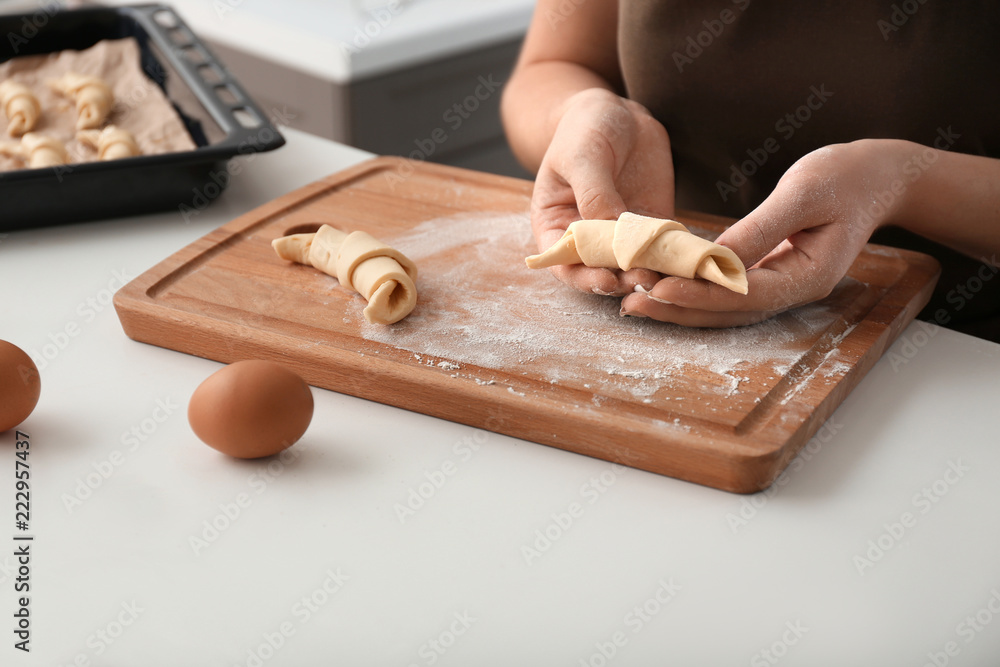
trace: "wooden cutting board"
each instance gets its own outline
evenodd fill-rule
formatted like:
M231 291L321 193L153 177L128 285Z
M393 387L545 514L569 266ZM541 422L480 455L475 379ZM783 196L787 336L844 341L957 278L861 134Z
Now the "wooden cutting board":
M377 158L288 194L224 225L147 271L118 292L114 302L126 334L133 339L227 363L249 357L280 360L316 386L734 492L754 492L768 487L927 301L939 271L936 261L926 255L869 245L829 298L753 326L721 330L691 329L618 315L619 299L579 293L559 283L546 271L528 271L522 259L533 251L528 216L531 182L395 158ZM360 314L365 301L315 269L280 261L269 245L274 237L316 229L322 222L347 230L362 229L404 251L419 267L417 308L408 318L392 326L368 325ZM695 214L677 215L696 232L714 236L730 221Z

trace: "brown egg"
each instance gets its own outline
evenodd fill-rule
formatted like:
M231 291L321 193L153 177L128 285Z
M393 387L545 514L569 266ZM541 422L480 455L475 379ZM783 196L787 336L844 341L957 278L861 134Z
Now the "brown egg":
M189 402L188 419L195 434L208 445L228 455L239 458L260 458L278 453L294 444L306 431L313 415L313 398L309 387L298 375L277 363L263 360L248 360L233 363L221 369L206 379L194 392Z
M37 367L28 355L15 345L0 339L0 433L21 424L31 413L35 407L40 395L40 379Z

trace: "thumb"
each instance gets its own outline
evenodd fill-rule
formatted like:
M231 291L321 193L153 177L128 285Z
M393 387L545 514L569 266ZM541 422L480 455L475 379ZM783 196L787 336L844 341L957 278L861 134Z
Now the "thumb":
M568 175L567 180L573 191L579 213L583 219L616 219L627 210L622 197L618 192L611 171L599 163L589 161L575 168L572 174Z
M732 249L748 268L754 265L790 236L810 225L804 223L804 216L793 214L780 190L775 190L769 197L750 213L727 229L716 239L716 243Z

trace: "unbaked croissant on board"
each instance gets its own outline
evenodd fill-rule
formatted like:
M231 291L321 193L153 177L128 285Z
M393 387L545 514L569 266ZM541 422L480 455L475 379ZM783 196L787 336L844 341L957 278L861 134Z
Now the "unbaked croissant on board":
M342 286L357 292L369 302L363 313L369 323L392 324L406 317L415 307L417 296L415 281L417 273L417 266L402 253L362 231L346 233L328 225L322 225L316 233L297 234L274 239L271 244L280 258L312 266L338 279Z

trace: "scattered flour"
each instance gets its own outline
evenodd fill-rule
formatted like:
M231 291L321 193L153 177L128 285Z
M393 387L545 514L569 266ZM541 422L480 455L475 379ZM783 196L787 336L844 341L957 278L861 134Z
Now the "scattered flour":
M419 363L424 356L451 361L428 362L449 371L465 367L465 374L476 375L468 366L491 369L573 388L588 389L609 398L670 400L672 385L699 382L707 394L727 398L740 396L753 376L770 385L778 381L840 316L824 303L805 306L753 326L728 329L692 329L639 318L621 318L620 299L578 292L557 281L548 271L527 270L523 258L535 249L526 214L467 213L427 221L390 241L419 265L417 308L404 320L392 326L371 325L358 318L356 323L365 338L412 352Z

